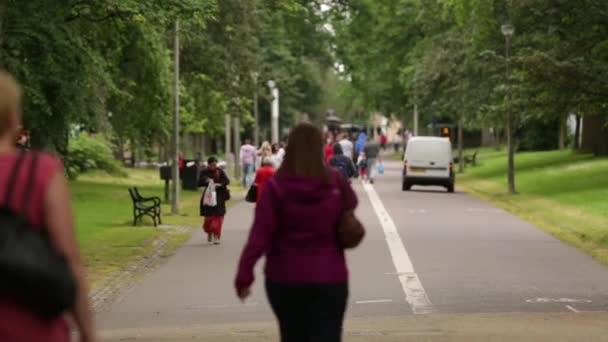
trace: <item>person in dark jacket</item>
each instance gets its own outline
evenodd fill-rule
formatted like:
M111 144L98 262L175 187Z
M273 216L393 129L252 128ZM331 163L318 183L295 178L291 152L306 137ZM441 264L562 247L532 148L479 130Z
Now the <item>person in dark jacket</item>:
M220 241L224 218L226 211L226 202L230 197L228 186L230 182L224 171L217 167L217 159L214 157L209 157L207 164L207 168L201 171L199 179L199 186L206 188L201 197L200 206L200 215L204 217L203 229L207 234L208 242L218 245ZM203 200L208 187L212 182L215 187L217 202L216 206L208 206L203 204Z
M354 164L352 159L344 155L342 147L340 143L335 143L333 146L333 150L334 154L329 160L329 165L336 170L342 174L348 179L352 178L357 176L357 170Z

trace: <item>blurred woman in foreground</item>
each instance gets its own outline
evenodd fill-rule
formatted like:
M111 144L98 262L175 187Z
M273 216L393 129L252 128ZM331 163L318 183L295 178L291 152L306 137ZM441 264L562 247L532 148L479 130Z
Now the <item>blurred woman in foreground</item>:
M70 338L66 317L71 316L79 331L80 341L94 342L94 332L92 316L88 296L85 271L76 242L69 193L61 162L48 154L25 151L18 152L14 145L21 123L21 91L15 80L8 74L0 72L0 190L0 206L23 214L31 228L48 235L51 244L60 255L64 256L76 280L77 286L77 296L75 304L69 311L58 317L47 319L41 318L9 293L0 293L0 341L6 342L23 341L68 342ZM14 187L12 199L7 202L3 193L8 189L12 171L20 160L19 173L12 183ZM33 174L31 192L29 198L24 198L31 170ZM21 203L28 203L25 208Z

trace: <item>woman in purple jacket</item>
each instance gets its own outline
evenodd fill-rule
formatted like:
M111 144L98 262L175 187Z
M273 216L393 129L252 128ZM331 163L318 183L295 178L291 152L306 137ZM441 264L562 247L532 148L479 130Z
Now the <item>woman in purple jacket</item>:
M317 128L308 124L300 124L290 133L284 162L273 178L268 182L256 209L255 218L248 241L243 250L235 283L237 294L244 301L250 294L250 288L254 280L254 266L263 253L266 257L265 271L267 296L279 323L282 342L303 341L334 342L341 341L342 325L348 297L348 274L344 252L337 242L337 228L339 219L344 212L352 213L357 205L357 198L347 180L323 163L323 135Z

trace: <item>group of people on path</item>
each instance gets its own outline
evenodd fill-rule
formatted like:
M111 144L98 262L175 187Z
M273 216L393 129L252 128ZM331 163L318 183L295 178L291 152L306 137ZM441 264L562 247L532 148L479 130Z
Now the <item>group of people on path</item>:
M241 164L242 176L241 184L244 188L248 188L255 182L254 177L254 173L265 166L267 167L271 166L276 169L280 167L286 154L284 143L280 143L271 144L268 142L263 142L259 149L253 146L250 139L246 139L239 152L239 159Z
M368 182L373 184L379 167L381 162L381 154L382 142L380 143L368 140L368 137L365 131L361 131L355 141L351 141L346 133L340 135L338 139L334 139L333 134L329 133L326 138L326 144L324 148L325 162L337 169L349 178L359 177L364 182ZM346 159L351 161L349 164Z

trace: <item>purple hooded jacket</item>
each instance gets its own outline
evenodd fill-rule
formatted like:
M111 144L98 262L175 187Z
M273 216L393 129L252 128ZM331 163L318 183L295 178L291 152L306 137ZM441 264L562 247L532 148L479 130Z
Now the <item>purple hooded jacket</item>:
M256 208L255 217L248 241L242 253L235 282L236 289L249 288L254 280L254 266L262 255L266 256L265 274L267 279L274 282L292 284L307 283L320 284L345 282L348 278L348 274L344 252L337 242L337 226L339 218L345 209L355 209L358 202L356 196L347 180L335 171L330 170L333 181L326 183L318 179L297 176L277 175L268 182Z

